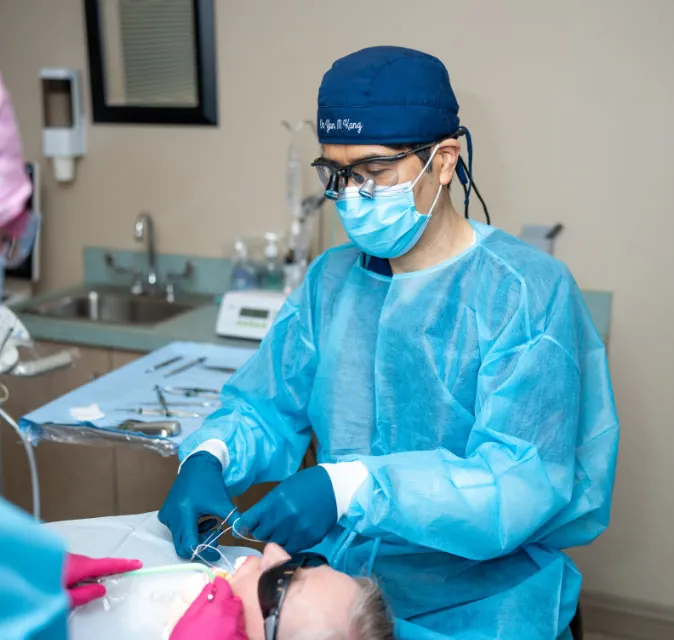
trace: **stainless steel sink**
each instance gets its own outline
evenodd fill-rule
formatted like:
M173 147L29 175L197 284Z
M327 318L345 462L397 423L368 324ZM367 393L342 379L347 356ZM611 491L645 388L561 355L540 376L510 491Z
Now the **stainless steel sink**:
M213 299L208 296L192 295L171 302L161 297L132 295L125 288L97 287L86 289L24 309L23 313L46 317L112 324L147 325L154 325L210 303Z

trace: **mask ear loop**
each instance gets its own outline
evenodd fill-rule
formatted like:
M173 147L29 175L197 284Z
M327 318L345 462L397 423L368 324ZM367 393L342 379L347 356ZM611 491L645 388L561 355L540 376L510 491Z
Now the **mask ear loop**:
M440 185L437 192L434 200L427 214L425 215L431 215L438 201L442 191L443 185Z
M438 143L433 150L429 159L424 166L421 172L412 184L412 190L414 189L421 178L426 172L431 163L435 156L440 146ZM427 214L424 215L431 215L438 201L441 194L443 185L439 185L435 198Z
M426 172L431 163L435 156L440 146L438 143L433 150L429 159L424 166L422 170L412 184L412 189L414 189L421 178Z
M470 133L468 129L464 127L465 133L467 146L468 160L468 184L466 192L465 201L466 210L467 210L469 202L471 191L473 187L473 155L472 138Z

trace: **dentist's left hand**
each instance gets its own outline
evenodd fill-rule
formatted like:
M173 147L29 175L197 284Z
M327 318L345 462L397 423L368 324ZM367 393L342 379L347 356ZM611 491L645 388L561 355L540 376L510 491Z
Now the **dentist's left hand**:
M321 465L297 472L284 480L257 503L242 515L237 525L237 531L251 533L257 540L277 543L290 554L311 548L323 540L338 520L338 514L335 493L328 473Z
M64 585L68 593L71 608L83 605L102 597L106 594L106 588L100 583L80 584L85 581L94 580L98 578L124 573L142 568L142 561L112 558L92 558L81 555L68 553L66 557L64 569Z

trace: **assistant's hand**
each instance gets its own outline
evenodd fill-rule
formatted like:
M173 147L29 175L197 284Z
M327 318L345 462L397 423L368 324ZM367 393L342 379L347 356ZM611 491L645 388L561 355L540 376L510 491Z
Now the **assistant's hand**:
M206 452L199 452L186 459L158 515L159 520L170 529L177 554L184 559L191 559L194 550L199 543L198 522L202 516L216 516L224 520L235 509L224 483L222 465L216 457ZM199 554L203 559L209 561L216 561L220 554L214 549L208 549Z
M212 584L206 585L199 595L176 625L170 636L170 640L193 640L197 638L201 640L248 640L245 630L243 611L241 600L233 595L230 585L224 578L217 577Z
M112 558L103 558L97 559L75 554L67 554L64 569L64 583L68 593L71 608L86 604L105 595L106 591L105 587L101 584L96 583L79 585L82 581L93 580L101 577L124 573L142 568L142 561Z
M236 528L239 531L249 531L257 540L277 542L291 554L312 547L323 539L338 520L336 500L331 480L325 468L318 466L298 472L283 481L254 506L243 514Z

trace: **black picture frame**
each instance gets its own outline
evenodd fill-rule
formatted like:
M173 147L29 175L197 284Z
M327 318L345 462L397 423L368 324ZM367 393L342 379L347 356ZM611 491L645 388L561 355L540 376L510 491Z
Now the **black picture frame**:
M218 126L218 120L216 56L214 0L193 0L195 23L196 56L195 63L197 74L198 106L193 107L182 107L109 105L106 101L106 86L103 42L99 6L99 0L84 0L93 119L94 123L117 124L180 125Z

